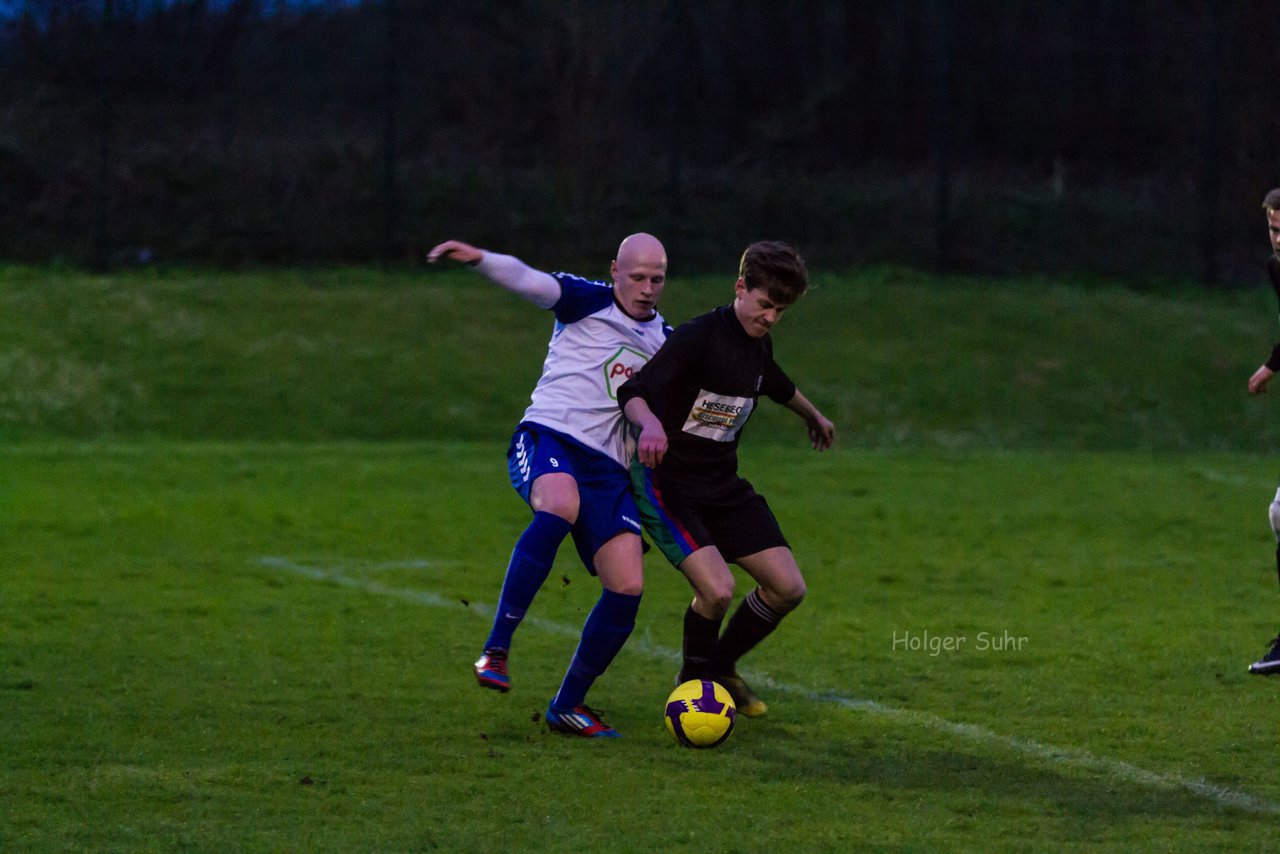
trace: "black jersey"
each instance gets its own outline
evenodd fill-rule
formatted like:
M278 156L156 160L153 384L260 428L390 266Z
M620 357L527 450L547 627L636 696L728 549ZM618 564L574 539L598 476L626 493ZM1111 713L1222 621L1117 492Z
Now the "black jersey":
M659 351L618 390L618 402L623 408L634 396L643 398L661 422L668 437L668 449L659 470L701 480L731 475L737 471L736 449L743 429L761 394L783 405L795 396L796 386L774 361L770 336L755 338L747 334L729 304L699 316L677 327Z
M1280 258L1274 252L1268 259L1267 267L1269 279L1279 301L1280 299ZM1265 364L1272 372L1280 372L1280 342L1273 347L1272 353Z

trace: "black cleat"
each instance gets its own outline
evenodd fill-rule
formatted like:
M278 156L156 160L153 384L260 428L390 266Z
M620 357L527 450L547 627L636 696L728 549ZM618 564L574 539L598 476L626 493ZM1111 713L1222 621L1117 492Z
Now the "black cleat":
M704 665L690 664L687 660L676 675L674 683L676 687L689 681L702 680L710 680L712 677L709 669Z
M1260 659L1249 666L1248 672L1257 675L1275 675L1280 674L1280 634L1271 640L1268 651Z
M743 679L734 671L720 674L708 673L698 673L697 668L683 667L674 679L676 687L690 680L708 680L719 684L728 691L738 712L749 717L763 717L768 711L768 705L756 695Z
M713 681L723 686L731 696L738 713L754 718L762 717L768 712L768 705L757 696L742 678L734 672L725 674L715 675L711 677ZM1277 661L1276 667L1280 667L1280 661Z

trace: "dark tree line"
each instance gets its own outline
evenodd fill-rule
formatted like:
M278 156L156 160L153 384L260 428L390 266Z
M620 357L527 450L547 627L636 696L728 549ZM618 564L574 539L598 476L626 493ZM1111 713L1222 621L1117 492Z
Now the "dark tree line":
M359 4L237 0L16 0L0 41L0 256L32 262L58 258L104 266L146 253L161 260L218 264L409 261L424 244L454 235L543 257L597 259L623 232L643 228L662 234L683 269L722 268L745 241L767 235L791 239L822 264L903 263L984 272L1095 272L1149 279L1196 277L1215 284L1252 280L1265 245L1258 204L1265 189L1280 182L1274 84L1280 77L1280 28L1271 3L1257 1L1050 0L631 0L381 0Z

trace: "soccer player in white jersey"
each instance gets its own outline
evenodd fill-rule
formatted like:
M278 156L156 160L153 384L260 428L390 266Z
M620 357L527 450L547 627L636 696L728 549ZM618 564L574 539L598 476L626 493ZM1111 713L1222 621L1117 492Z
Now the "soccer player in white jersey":
M587 737L619 736L585 701L586 693L622 647L634 627L643 585L640 515L632 497L628 472L630 442L615 390L658 351L670 331L656 309L666 281L667 257L659 239L639 232L624 239L611 266L612 285L563 273L550 274L531 268L518 259L452 240L434 247L426 257L430 263L446 257L466 264L498 285L555 314L555 320L543 371L507 451L511 483L534 513L511 554L491 632L474 670L480 684L506 693L511 685L507 667L513 634L548 574L562 540L571 534L582 563L602 582L602 595L584 624L581 640L557 695L551 700L544 718L552 731Z

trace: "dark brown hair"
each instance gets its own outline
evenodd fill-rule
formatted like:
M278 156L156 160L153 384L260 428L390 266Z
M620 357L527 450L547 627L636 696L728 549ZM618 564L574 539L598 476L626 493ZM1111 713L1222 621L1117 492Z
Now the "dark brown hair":
M808 289L808 273L804 260L796 249L785 243L773 241L761 241L750 244L744 252L740 260L739 275L748 289L764 288L774 302L787 305L795 302Z
M1264 198L1262 206L1265 210L1280 210L1280 188L1276 188L1269 191Z

